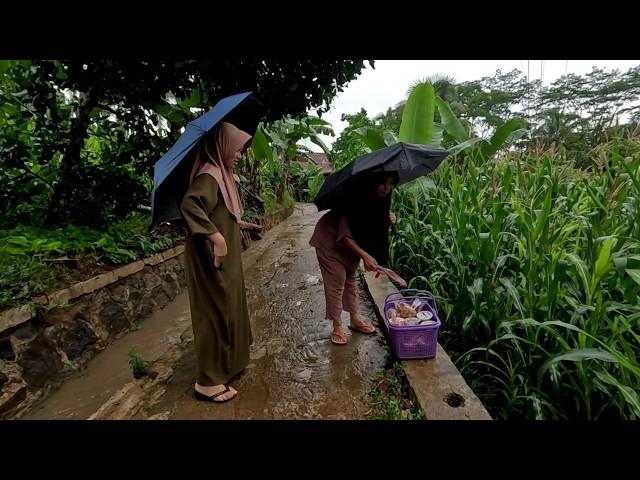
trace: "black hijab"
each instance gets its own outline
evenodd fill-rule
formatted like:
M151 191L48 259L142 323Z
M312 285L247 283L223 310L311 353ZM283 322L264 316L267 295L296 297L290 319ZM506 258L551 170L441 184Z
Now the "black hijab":
M344 204L339 210L346 216L353 238L358 245L375 259L382 266L388 265L389 259L389 228L390 224L389 217L392 194L382 197L378 196L376 192L378 186L386 182L389 177L393 177L397 185L398 178L396 172L375 172L355 177L353 182L349 187Z

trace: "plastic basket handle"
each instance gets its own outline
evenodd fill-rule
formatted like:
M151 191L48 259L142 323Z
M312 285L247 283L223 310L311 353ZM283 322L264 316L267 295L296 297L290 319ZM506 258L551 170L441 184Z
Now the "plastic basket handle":
M430 299L434 298L433 294L425 290L413 289L403 289L396 292L390 294L386 297L385 301L392 297L404 297L408 296L425 297Z

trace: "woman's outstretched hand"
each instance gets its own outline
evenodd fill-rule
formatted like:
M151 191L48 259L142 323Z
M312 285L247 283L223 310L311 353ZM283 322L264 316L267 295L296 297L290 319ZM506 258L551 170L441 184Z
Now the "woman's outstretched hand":
M370 255L365 253L362 257L365 269L369 271L377 271L379 267L379 266L375 258Z

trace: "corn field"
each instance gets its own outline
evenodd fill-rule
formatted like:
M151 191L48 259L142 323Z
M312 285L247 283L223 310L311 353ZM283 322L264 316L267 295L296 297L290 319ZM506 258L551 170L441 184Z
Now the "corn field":
M578 419L640 419L640 304L640 141L636 138L618 138L593 151L595 166L592 171L579 170L554 151L520 154L511 152L500 158L486 158L477 151L449 158L434 175L396 190L393 207L398 216L398 234L392 238L391 259L398 272L411 279L410 287L430 289L437 297L442 327L439 341L451 355L464 376L495 418Z

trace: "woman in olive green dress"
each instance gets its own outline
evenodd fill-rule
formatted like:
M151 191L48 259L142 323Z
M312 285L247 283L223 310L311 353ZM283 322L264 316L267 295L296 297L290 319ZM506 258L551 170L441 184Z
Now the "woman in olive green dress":
M232 171L250 144L251 136L228 123L222 123L218 130L203 141L196 153L196 157L191 176L191 184L181 203L181 210L190 231L187 237L184 256L196 355L197 374L194 395L199 401L222 402L234 399L238 392L228 385L231 379L241 373L248 364L252 336L246 301L245 288L241 257L241 228L256 229L261 227L241 221L243 210L237 188L238 177Z

